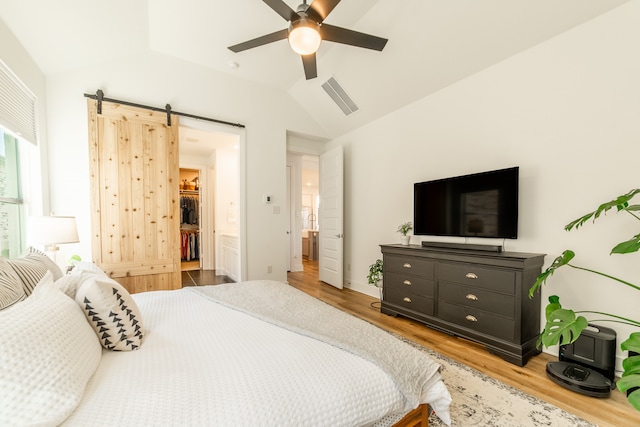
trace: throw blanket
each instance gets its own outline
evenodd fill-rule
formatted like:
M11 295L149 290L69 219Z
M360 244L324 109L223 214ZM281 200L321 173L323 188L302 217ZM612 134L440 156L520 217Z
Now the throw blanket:
M432 386L441 379L439 372L440 365L435 362L418 349L396 338L387 332L373 325L333 307L286 284L274 281L247 281L239 285L234 283L213 286L188 288L214 301L300 334L320 340L357 355L377 365L391 377L404 397L406 402L405 410L410 410L424 402L423 398ZM440 409L435 407L436 413Z

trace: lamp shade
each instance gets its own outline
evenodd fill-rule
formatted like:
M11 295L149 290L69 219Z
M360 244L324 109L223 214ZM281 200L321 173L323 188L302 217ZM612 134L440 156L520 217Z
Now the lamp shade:
M50 245L66 243L75 243L79 241L75 217L63 216L34 216L29 218L27 233L27 239L30 244L35 244Z
M318 24L312 21L304 19L300 19L291 23L288 39L292 50L301 55L306 55L314 53L318 50L322 40L319 32L319 28Z

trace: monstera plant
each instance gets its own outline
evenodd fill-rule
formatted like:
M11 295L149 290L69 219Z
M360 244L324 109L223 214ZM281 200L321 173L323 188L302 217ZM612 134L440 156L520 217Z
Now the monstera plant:
M558 296L554 295L549 297L549 303L546 308L546 324L541 334L540 343L546 347L567 344L574 342L588 325L588 320L583 314L587 316L593 315L606 316L605 320L634 326L640 328L640 321L635 320L613 314L596 311L575 311L562 307ZM633 332L621 345L622 351L628 351L629 356L623 360L623 375L616 385L619 390L627 393L629 403L640 412L640 332ZM640 189L635 189L607 203L601 204L597 209L573 221L565 226L565 230L577 229L590 220L595 221L603 214L614 208L619 212L624 212L639 220L640 205L631 205L630 200L639 193ZM530 298L551 277L558 268L566 266L585 271L608 278L620 284L640 291L640 286L602 272L572 264L575 254L572 250L565 250L546 270L539 275L529 292ZM620 243L611 250L610 254L627 254L637 252L640 248L640 233L628 240Z

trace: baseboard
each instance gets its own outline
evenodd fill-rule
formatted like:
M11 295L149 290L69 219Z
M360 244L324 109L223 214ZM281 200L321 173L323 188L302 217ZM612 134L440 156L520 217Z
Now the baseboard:
M370 296L376 298L380 298L379 290L375 286L364 283L350 281L352 280L344 279L344 287L351 290Z

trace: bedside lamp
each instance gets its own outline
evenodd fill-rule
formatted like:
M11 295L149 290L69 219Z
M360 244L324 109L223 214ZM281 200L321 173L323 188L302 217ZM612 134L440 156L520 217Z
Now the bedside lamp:
M75 217L63 216L35 216L29 218L27 232L29 244L38 244L45 245L45 252L52 252L52 260L56 261L56 253L59 249L58 244L75 243L79 241Z

